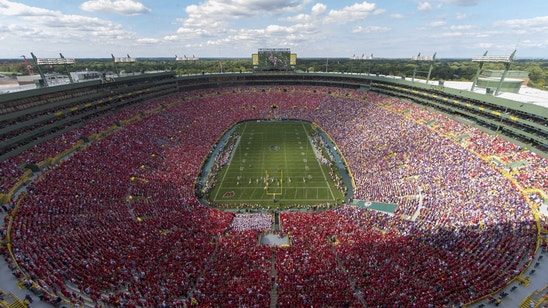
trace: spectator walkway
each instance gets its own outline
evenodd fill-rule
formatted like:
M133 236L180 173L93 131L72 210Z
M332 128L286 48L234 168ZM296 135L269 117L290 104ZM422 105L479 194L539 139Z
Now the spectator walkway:
M363 294L361 290L356 284L355 280L351 275L347 275L348 280L352 288L354 296L356 297L363 306L365 308L367 307ZM341 261L336 251L333 246L335 244L331 243L332 245L331 249L333 252L336 258L338 266L344 273L348 273L348 271L344 265Z

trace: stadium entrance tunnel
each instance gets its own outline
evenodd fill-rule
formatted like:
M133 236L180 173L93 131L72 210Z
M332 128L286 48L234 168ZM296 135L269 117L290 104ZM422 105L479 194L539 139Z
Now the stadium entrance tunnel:
M246 212L258 212L276 210L299 210L304 211L326 209L331 209L351 200L354 188L353 182L342 154L329 136L317 124L307 121L291 119L287 120L265 120L261 119L238 122L227 130L213 146L204 162L195 186L196 194L202 203L222 210Z

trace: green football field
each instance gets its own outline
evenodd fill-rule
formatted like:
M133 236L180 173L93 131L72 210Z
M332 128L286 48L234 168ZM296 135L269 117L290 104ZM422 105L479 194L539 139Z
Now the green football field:
M209 194L209 201L219 205L230 205L240 209L250 205L254 206L283 209L288 208L296 208L312 205L320 205L340 203L344 197L342 192L336 189L330 174L331 168L326 164L321 164L319 157L326 156L321 146L314 147L310 141L315 132L311 123L296 121L258 121L240 123L233 133L233 147L230 153L229 161L219 172L216 176L215 184Z

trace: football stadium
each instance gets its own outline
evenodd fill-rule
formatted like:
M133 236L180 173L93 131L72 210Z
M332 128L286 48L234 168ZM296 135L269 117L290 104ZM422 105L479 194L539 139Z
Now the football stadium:
M17 91L0 95L0 165L2 217L2 306L9 307L305 307L542 307L548 290L545 261L548 227L548 106L442 84L374 74L309 73L290 70L294 58L286 50L252 56L264 68L252 73L226 73L179 76L169 71L138 74Z

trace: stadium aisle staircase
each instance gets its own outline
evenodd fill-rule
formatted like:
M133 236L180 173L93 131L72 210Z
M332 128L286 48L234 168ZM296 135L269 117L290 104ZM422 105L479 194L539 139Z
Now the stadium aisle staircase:
M277 308L278 306L277 301L278 297L277 290L277 280L276 259L276 252L274 247L272 251L271 264L271 278L272 284L270 294L270 308Z
M20 299L15 295L11 293L8 293L1 291L0 292L2 296L0 300L0 307L11 308L25 308L29 307L29 306L27 302Z
M542 288L542 289L534 291L530 294L520 303L519 308L541 307L545 307L544 304L548 302L548 285L547 285Z
M363 307L367 307L367 305L365 299L361 290L356 284L355 280L349 273L348 275L348 271L342 262L333 245L331 245L331 248L334 254L339 268L345 273L347 273L347 278L351 286L354 291L354 293L357 297L360 302L362 303Z

